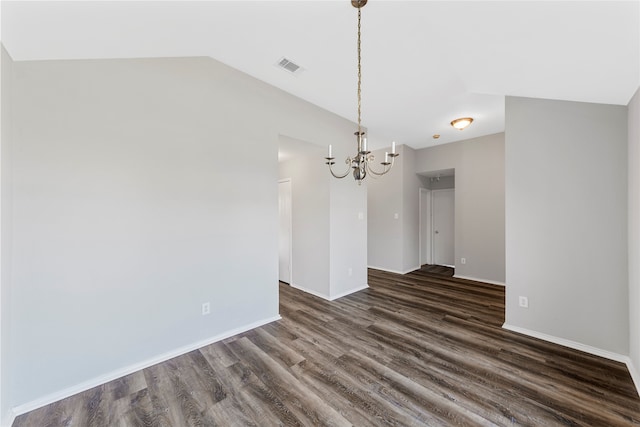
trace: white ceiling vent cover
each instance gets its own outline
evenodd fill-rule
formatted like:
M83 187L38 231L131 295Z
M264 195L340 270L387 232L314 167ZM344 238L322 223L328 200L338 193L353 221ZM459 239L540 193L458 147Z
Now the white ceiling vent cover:
M297 75L304 71L304 68L303 68L295 63L291 60L285 57L282 57L275 65L279 68L280 68L292 74Z

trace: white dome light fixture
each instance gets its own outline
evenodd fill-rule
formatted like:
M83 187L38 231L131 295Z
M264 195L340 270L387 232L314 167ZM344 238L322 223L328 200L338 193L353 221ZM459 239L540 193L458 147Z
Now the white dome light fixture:
M451 126L459 130L463 130L467 127L472 123L474 119L470 117L466 117L464 118L460 118L456 119L451 122Z

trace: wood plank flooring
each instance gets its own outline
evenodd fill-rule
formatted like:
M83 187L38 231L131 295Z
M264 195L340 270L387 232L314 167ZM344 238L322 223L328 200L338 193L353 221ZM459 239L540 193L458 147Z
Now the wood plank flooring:
M504 319L504 291L503 287L433 275L419 271L403 276L370 269L368 289L330 303L282 284L280 285L281 320L203 348L18 417L13 426L277 426L436 426L517 425L540 426L640 426L640 401L625 365L500 329Z
M421 268L413 273L424 273L430 275L435 275L449 277L453 277L455 272L454 268L440 265L425 264L421 266Z

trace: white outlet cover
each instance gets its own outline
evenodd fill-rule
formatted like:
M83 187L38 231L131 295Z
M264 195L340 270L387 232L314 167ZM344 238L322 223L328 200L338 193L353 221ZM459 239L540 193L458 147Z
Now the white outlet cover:
M528 308L528 298L523 296L520 296L519 299L519 306L523 308Z
M202 315L206 315L210 314L210 303L208 302L202 304Z

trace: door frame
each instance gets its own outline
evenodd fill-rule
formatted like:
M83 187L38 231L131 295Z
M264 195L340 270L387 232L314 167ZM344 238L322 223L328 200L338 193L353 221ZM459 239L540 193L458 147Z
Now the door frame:
M424 264L433 264L432 232L432 213L431 190L426 188L421 187L419 190L419 263L421 267L423 264L423 255L425 260ZM426 209L423 210L423 200L426 205ZM423 246L426 248L426 254L423 254ZM426 227L426 232L423 232L423 227Z
M453 192L454 216L451 220L453 221L454 230L453 241L454 257L454 261L453 265L443 264L437 264L439 265L443 265L448 267L455 268L455 263L456 257L455 252L456 248L455 243L455 206L456 208L455 199L456 190L454 186L454 188L448 188L431 190L430 193L431 201L430 208L433 214L433 194L436 193L451 191ZM435 239L433 235L434 231L433 220L433 215L431 215L430 235L431 245L431 261L434 261L434 257L435 249L434 247L435 243Z
M290 192L289 196L289 213L290 211L289 220L289 234L288 232L289 240L289 285L291 285L293 281L292 273L293 269L292 267L293 261L292 252L292 238L293 230L292 223L293 213L292 209L293 189L292 178L286 178L278 180L278 185L288 182L290 184L289 187ZM279 255L280 255L278 250L278 265L279 263ZM278 279L280 279L280 273L278 273Z

